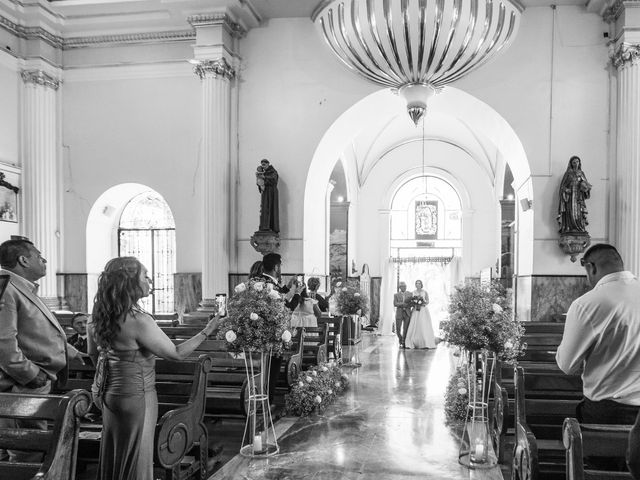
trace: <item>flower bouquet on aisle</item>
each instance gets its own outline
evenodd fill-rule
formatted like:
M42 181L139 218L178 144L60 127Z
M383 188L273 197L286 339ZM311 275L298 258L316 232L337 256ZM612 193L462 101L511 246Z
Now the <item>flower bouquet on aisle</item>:
M221 321L216 338L226 340L228 350L235 352L251 351L256 352L270 352L274 355L281 354L291 341L291 333L288 329L290 313L285 306L283 297L274 289L272 284L253 279L246 283L241 283L235 287L234 292L228 303L228 315Z
M368 298L360 290L359 281L349 280L337 291L336 300L336 305L337 313L341 315L351 317L345 319L347 327L345 338L349 338L349 343L354 346L350 349L349 356L349 362L343 364L343 366L356 368L362 365L359 360L359 347L361 327L361 318L368 313Z
M291 333L288 329L290 314L284 304L284 300L271 284L252 278L248 283L242 283L236 286L234 293L228 303L228 316L221 321L217 337L225 340L229 352L243 352L246 373L248 394L245 399L248 403L247 418L240 452L243 456L256 457L265 457L278 454L279 448L271 414L269 399L269 382L278 380L270 377L271 356L280 354L290 345Z
M451 296L449 308L449 320L443 323L444 340L469 352L483 350L495 353L500 360L513 364L524 351L526 344L522 343L521 339L524 333L524 328L519 320L514 316L509 293L497 280L487 285L471 282L456 287L454 292Z
M319 365L314 366L303 372L298 376L297 381L292 387L290 393L286 395L286 410L291 415L306 416L316 411L321 412L329 405L348 387L349 381L347 377L335 363L323 363Z
M416 296L412 296L410 300L410 305L417 311L419 311L422 307L422 306L426 305L426 301L424 297L418 295Z
M359 282L353 280L349 280L337 290L336 301L336 306L337 312L341 315L366 315L368 312L368 297L360 292Z

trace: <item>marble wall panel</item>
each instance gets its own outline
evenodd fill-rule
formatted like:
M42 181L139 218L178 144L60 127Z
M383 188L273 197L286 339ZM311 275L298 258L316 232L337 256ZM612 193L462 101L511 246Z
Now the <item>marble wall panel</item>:
M562 314L566 313L571 303L577 298L589 290L590 288L587 283L586 276L552 276L536 275L531 278L532 289L531 300L531 321L563 321L564 317Z
M174 273L174 293L175 311L179 314L195 311L202 299L201 273L198 272L194 273Z
M380 314L380 297L381 285L382 277L371 277L371 308L370 323L376 326L379 322Z
M87 296L87 274L83 273L63 273L57 275L62 277L63 281L63 291L65 299L69 309L74 312L88 312L89 306Z

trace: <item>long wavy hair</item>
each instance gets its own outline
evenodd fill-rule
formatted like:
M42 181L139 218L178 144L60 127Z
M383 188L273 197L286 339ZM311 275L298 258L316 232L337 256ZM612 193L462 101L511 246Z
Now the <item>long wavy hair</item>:
M143 267L139 260L134 257L118 257L109 261L106 265L98 280L98 287L93 306L92 319L94 326L96 341L101 347L108 347L120 329L119 320L124 321L127 314L132 312L144 294L139 281L140 273Z

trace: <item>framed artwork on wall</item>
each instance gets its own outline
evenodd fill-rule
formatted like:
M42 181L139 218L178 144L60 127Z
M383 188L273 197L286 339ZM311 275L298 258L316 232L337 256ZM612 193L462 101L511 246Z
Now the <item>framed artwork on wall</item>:
M18 197L19 187L17 186L19 181L19 174L16 168L0 165L0 221L3 222L18 223L19 216L18 211Z

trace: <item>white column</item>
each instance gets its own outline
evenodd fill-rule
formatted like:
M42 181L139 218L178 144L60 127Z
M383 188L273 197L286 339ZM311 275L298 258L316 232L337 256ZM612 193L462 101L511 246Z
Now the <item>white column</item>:
M626 269L636 273L640 273L640 101L640 45L632 45L624 44L617 51L612 59L613 64L617 69L618 76L617 141L617 162L615 176L615 183L617 187L615 202L616 217L621 220L616 222L615 243L625 263Z
M203 308L213 307L216 293L228 293L229 260L230 252L229 244L230 228L229 206L230 134L231 81L234 77L235 73L225 58L202 61L195 67L195 71L202 81L202 148L203 174L203 253L202 276Z
M41 70L24 70L21 74L24 84L23 137L23 209L22 218L24 235L30 239L47 260L47 275L38 282L40 285L39 294L49 306L54 308L59 305L56 276L59 267L58 222L58 179L57 156L58 149L57 134L57 105L59 80Z

